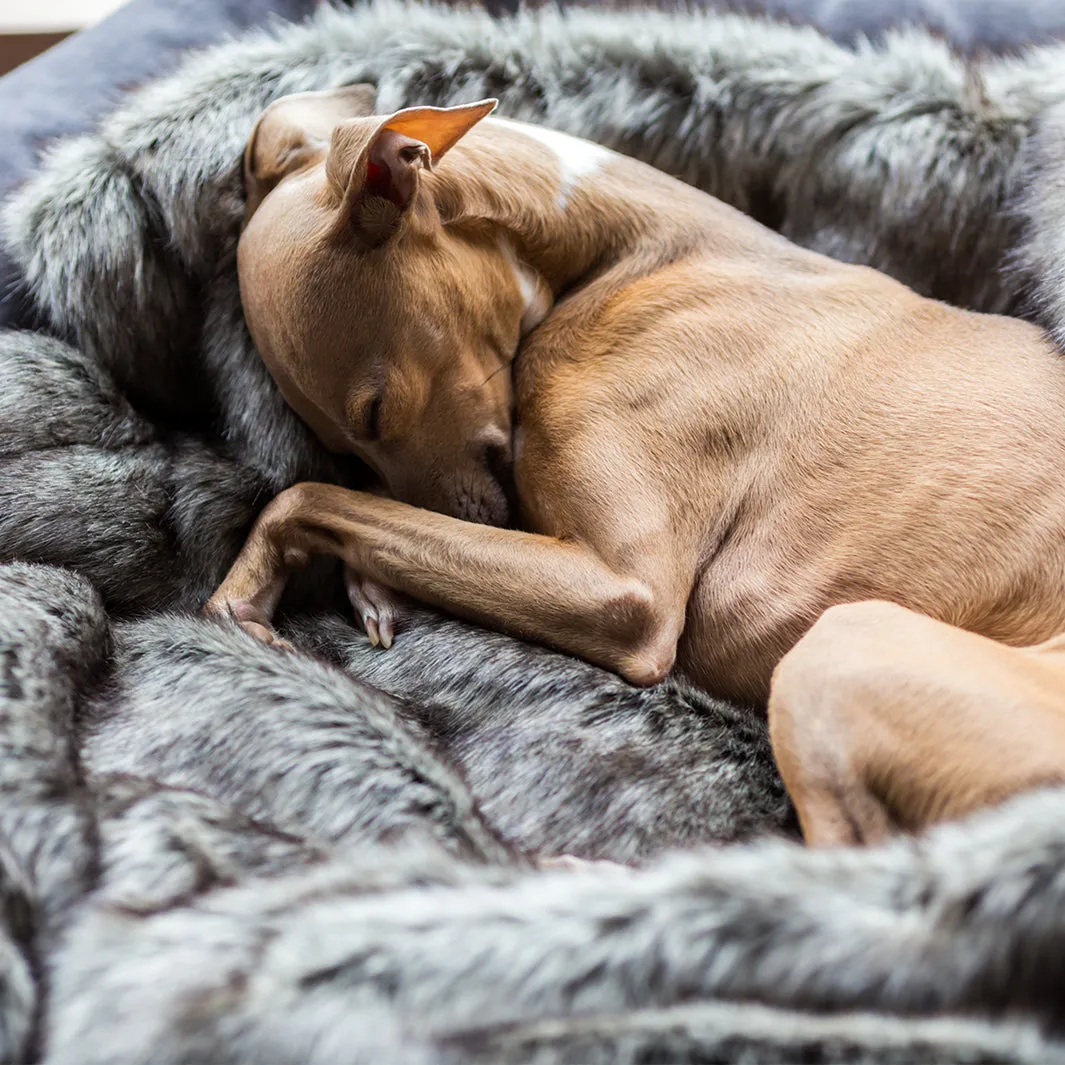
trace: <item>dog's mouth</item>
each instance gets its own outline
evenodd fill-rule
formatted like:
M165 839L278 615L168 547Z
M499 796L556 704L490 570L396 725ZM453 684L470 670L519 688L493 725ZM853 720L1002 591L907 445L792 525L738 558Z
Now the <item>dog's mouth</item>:
M457 497L454 516L467 521L503 528L509 527L513 516L516 512L514 498L512 477L503 477L491 472L486 472L486 476L480 479L480 483L472 490L462 491Z
M462 520L497 527L507 527L509 523L509 513L505 506L496 506L489 500L483 498L475 501L464 501L455 516Z
M475 464L465 464L455 471L441 471L441 475L430 479L396 484L382 477L393 498L466 521L503 528L511 527L518 517L519 511L513 464L509 448L486 449Z
M483 457L483 463L470 474L459 478L453 498L452 514L460 519L503 528L510 527L518 512L516 491L513 470L513 464L509 451L489 449Z

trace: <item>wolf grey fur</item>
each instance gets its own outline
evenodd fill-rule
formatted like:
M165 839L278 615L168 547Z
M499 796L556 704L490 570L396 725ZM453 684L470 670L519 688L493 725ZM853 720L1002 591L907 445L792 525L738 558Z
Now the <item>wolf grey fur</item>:
M79 695L103 665L108 646L108 626L100 601L88 582L72 574L26 565L6 566L0 586L0 835L8 857L32 891L31 902L35 920L48 935L54 934L72 904L82 896L92 877L92 819L86 812L78 776L73 719Z
M220 580L250 525L256 503L269 497L261 482L224 455L224 447L167 432L137 412L100 362L59 341L28 333L0 331L0 560L25 559L71 566L90 578L111 609L126 612L171 606L197 607Z
M594 138L679 174L811 247L887 270L924 292L985 310L1034 311L1065 338L1060 218L1063 47L972 65L922 33L889 36L881 48L844 49L807 30L716 14L530 13L512 21L385 1L224 45L131 97L96 133L56 146L4 217L38 311L68 343L20 333L0 335L0 559L57 563L84 576L26 565L0 566L0 663L18 683L0 683L0 1058L58 1061L443 1061L1060 1059L1065 797L1050 790L927 838L860 853L808 854L782 841L661 856L661 850L780 831L788 812L768 758L764 722L676 685L639 694L589 666L420 613L385 654L327 613L341 585L326 567L289 598L291 635L332 665L262 649L229 626L161 612L194 609L222 576L260 503L301 476L358 484L359 470L326 455L282 401L247 337L232 263L241 214L239 154L260 109L282 93L364 80L378 87L379 109L500 95L505 113ZM514 849L640 860L639 869L533 873Z
M128 912L154 912L162 908L179 906L208 890L254 876L275 876L322 862L328 853L323 846L282 831L270 824L247 818L238 811L201 793L166 786L156 781L119 774L96 774L89 779L99 823L98 829L100 865L95 897Z
M575 1047L631 1041L659 1048L664 1060L685 1060L707 1045L732 1049L723 1060L748 1060L762 1049L771 1060L795 1060L797 1048L816 1039L816 1060L840 1060L845 1046L857 1060L904 1060L924 1042L938 1060L1063 1060L1063 1046L1044 1034L1059 1025L1065 791L1035 794L965 825L940 828L924 843L905 841L867 853L810 853L790 844L763 844L664 858L640 870L597 867L574 873L493 870L404 859L397 870L388 850L212 891L179 907L133 912L90 901L58 953L51 1061L104 1061L119 1037L134 1061L341 1061L418 1060L425 1046L448 1046L455 1061L485 1060L486 1046L508 1050L508 1034L545 1053L513 1060L574 1060ZM732 1001L760 1002L781 1011L740 1013L725 1027L721 1011L708 1010L690 1027L668 1013L686 1005ZM941 1020L949 1011L1014 1013L1013 1028ZM849 1016L854 1011L898 1012L894 1020Z
M457 763L485 815L510 840L532 853L637 861L666 850L788 831L792 823L790 805L774 765L764 714L724 704L678 681L642 691L591 665L542 648L534 648L459 621L420 611L409 612L391 651L383 653L339 616L289 628L289 636L341 663L345 671L405 701L415 719Z
M424 845L437 844L454 853L485 861L507 862L511 856L479 813L460 777L404 726L390 698L304 656L287 655L253 642L233 624L165 615L115 627L115 677L84 710L83 760L89 772L149 776L169 786L202 792L257 820L339 847L417 835Z
M1030 302L1037 308L1040 319L1050 331L1059 345L1065 347L1065 227L1061 224L1065 215L1065 102L1046 109L1040 116L1035 132L1026 148L1025 161L1027 171L1023 189L1019 196L1026 222L1026 234L1015 254L1019 274L1028 278Z
M30 1050L34 1034L43 956L53 944L72 907L91 886L94 869L94 823L78 779L73 725L78 694L102 666L108 644L107 622L98 596L85 580L69 573L22 564L4 567L0 587L0 1061L21 1061Z

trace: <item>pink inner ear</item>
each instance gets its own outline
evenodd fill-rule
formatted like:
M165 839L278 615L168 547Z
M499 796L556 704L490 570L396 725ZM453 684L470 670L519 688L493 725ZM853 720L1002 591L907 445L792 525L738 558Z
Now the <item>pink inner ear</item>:
M367 194L395 201L395 190L393 186L392 176L389 166L375 163L372 159L368 161L365 188Z

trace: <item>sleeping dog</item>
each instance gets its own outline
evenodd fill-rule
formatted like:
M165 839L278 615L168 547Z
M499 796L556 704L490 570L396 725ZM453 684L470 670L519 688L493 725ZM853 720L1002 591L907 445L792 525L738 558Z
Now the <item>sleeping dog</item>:
M233 615L259 639L274 640L270 622L290 569L320 551L346 561L352 600L374 638L391 641L393 591L588 659L639 685L655 684L675 668L718 696L765 704L775 667L826 610L839 604L882 599L1007 645L1037 644L1065 628L1065 365L1038 328L1016 320L962 311L921 297L888 277L803 250L706 194L605 148L533 126L489 118L495 102L371 115L372 93L358 87L282 98L263 114L246 151L247 221L237 250L241 292L251 336L287 401L331 450L357 454L379 474L391 499L323 484L296 484L268 505L208 609Z

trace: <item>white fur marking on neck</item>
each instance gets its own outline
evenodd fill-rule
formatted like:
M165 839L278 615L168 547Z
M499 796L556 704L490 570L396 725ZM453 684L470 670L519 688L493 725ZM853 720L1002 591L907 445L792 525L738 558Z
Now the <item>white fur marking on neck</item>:
M520 325L520 335L523 337L543 321L551 309L553 298L549 287L543 277L531 267L519 260L508 240L500 239L500 245L511 266L523 300L523 314Z
M502 119L495 119L537 140L552 151L558 160L560 171L560 187L558 205L562 210L567 206L569 194L583 178L599 169L614 153L602 146L558 131L529 124Z

